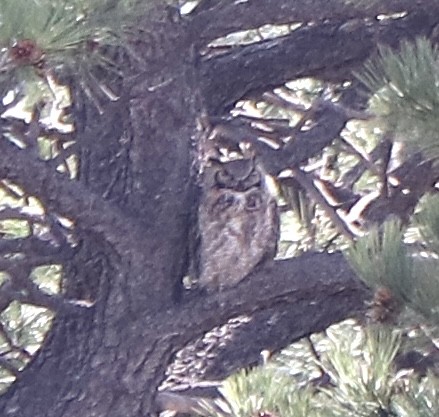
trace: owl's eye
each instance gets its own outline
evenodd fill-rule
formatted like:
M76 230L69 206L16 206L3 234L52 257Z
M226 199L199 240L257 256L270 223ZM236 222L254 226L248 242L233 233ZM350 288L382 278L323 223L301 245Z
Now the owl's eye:
M260 193L258 192L252 192L246 196L245 207L249 210L256 210L260 208L262 204L262 197Z
M221 170L215 173L215 181L218 186L223 187L230 187L232 186L234 181L232 176L227 172L227 171Z
M254 171L244 180L248 190L250 187L254 187L260 184L261 182L261 177L260 173Z

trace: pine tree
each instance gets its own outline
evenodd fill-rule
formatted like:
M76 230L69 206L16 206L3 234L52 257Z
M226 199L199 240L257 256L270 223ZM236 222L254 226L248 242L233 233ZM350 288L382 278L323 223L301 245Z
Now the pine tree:
M285 208L284 225L296 240L292 242L286 237L280 244L280 255L287 256L313 250L344 250L347 258L358 274L375 292L367 317L342 324L302 341L270 359L264 367L234 375L223 384L221 411L211 409L210 403L200 403L199 413L240 416L354 416L375 417L436 416L439 410L437 391L439 386L438 308L439 204L433 185L415 208L393 208L396 216L381 218L381 204L388 196L393 170L398 169L399 155L376 163L358 149L354 140L342 138L326 148L322 154L307 163L309 170L315 164L321 172L317 188L307 175L308 171L295 168L284 178L279 178L275 188L280 205ZM149 65L128 40L139 27L139 18L165 1L121 0L75 0L67 3L55 0L5 0L0 7L0 88L3 137L21 148L31 149L56 170L73 179L78 178L78 155L72 135L76 127L71 113L81 111L81 100L91 103L97 115L105 115L108 104L119 99L122 78L129 79L129 62L135 62L147 69ZM402 43L399 49L381 47L379 57L371 60L357 76L372 96L368 111L350 111L335 102L343 87L310 79L289 84L278 96L268 93L260 103L244 102L238 110L256 113L238 120L246 129L262 119L265 131L279 147L284 146L282 133L292 125L298 131L309 127L303 113L321 114L330 101L338 112L360 120L352 131L368 130L367 139L378 146L389 142L403 150L403 158L412 158L427 171L436 164L439 153L437 142L439 103L439 53L426 39L420 39L413 43ZM16 301L4 312L0 332L3 338L2 383L5 389L33 357L30 353L39 347L53 317L49 310L59 301L61 267L55 263L36 268L26 290L14 295ZM37 219L45 213L38 199L27 195L15 183L3 182L0 199L12 209L12 222L2 223L1 233L14 238L29 235L30 223L20 220L26 211L36 213L32 227L40 237L45 235L47 225ZM362 189L379 188L379 196L364 206L360 216L341 217L337 211L360 202L356 195ZM337 181L353 169L352 155L362 158L369 172L362 172L360 181L352 181L349 188L337 188ZM29 292L48 308L29 313L26 306ZM87 120L97 130L107 128L105 119ZM84 299L73 300L72 304L88 307L94 300ZM262 37L261 33L248 31L245 39ZM69 219L58 218L66 229L73 227ZM299 104L287 101L293 96L301 99ZM5 273L1 284L9 282ZM328 203L329 196L334 197L335 203ZM273 27L270 33L284 30ZM21 110L20 119L14 116ZM427 192L422 188L419 197Z

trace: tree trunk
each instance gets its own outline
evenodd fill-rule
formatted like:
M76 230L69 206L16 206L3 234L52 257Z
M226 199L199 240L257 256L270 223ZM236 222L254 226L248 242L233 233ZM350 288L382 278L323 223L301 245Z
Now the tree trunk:
M44 347L2 401L2 415L39 416L96 416L147 415L152 409L152 398L173 352L185 336L171 333L157 323L157 316L167 311L175 303L182 277L187 267L187 243L191 217L195 206L195 185L191 178L191 142L197 138L196 120L201 111L190 47L186 34L181 25L165 21L149 29L156 38L137 45L138 53L146 60L144 71L134 83L124 84L120 101L107 105L102 116L91 106L76 112L80 117L77 127L82 150L79 185L93 191L89 210L71 200L84 196L80 188L70 191L71 201L50 208L68 215L83 211L84 219L78 219L77 226L81 241L73 262L67 269L65 295L68 299L92 301L93 307L58 313ZM104 117L105 132L93 130L95 117ZM100 206L101 196L106 196L108 217ZM115 225L114 218L123 212L125 220ZM109 229L116 228L121 228L108 240ZM37 163L34 168L37 177L40 167Z

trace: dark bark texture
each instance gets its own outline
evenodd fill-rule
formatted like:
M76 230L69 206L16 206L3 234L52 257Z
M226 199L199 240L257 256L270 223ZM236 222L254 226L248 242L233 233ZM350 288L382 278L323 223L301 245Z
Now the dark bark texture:
M197 144L207 128L202 120L222 119L239 99L256 97L291 80L307 76L333 82L353 79L352 73L376 52L379 43L395 46L402 40L422 36L435 36L439 22L439 4L435 1L390 1L361 6L352 2L317 0L294 2L290 0L204 1L190 16L174 18L167 9L159 9L144 20L143 32L134 45L143 62L126 63L126 78L117 80L120 100L103 104L102 116L71 83L75 95L76 143L80 163L78 181L71 181L44 162L6 141L1 141L0 177L19 184L40 199L48 211L73 219L76 243L73 248L52 250L48 255L64 264L65 280L62 297L44 297L28 288L30 301L53 309L57 315L42 348L0 401L0 414L5 417L142 417L156 412L155 396L174 354L215 327L237 317L247 317L244 324L234 331L230 343L204 364L202 379L222 379L241 367L257 364L261 349L277 350L296 340L364 311L364 302L370 295L340 253L311 253L291 260L267 261L235 287L216 293L183 290L182 280L188 269L192 229L198 201L197 166ZM351 116L347 109L362 110L365 104L364 94L355 82L345 91L338 107L322 102L313 114L314 128L297 132L295 144L278 152L261 147L260 154L268 171L275 175L287 167L297 168L337 138ZM413 162L400 172L401 188L417 189L415 200L402 203L396 190L388 207L379 202L373 213L411 212L418 197L430 188L438 176ZM302 26L283 37L219 50L206 47L210 41L234 31L301 21ZM0 299L2 306L14 298L3 285ZM375 16L406 11L400 18L378 20ZM89 308L68 300L89 300ZM24 273L17 267L15 277Z

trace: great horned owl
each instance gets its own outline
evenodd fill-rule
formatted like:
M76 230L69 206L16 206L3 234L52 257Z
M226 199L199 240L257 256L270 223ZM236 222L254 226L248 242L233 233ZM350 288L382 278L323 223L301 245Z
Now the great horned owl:
M276 203L272 195L268 192L264 175L257 167L253 159L241 159L206 167L203 178L203 187L198 216L199 222L200 243L199 252L199 273L198 282L200 287L213 291L236 285L253 270L256 265L266 258L275 256L279 231L279 224Z

